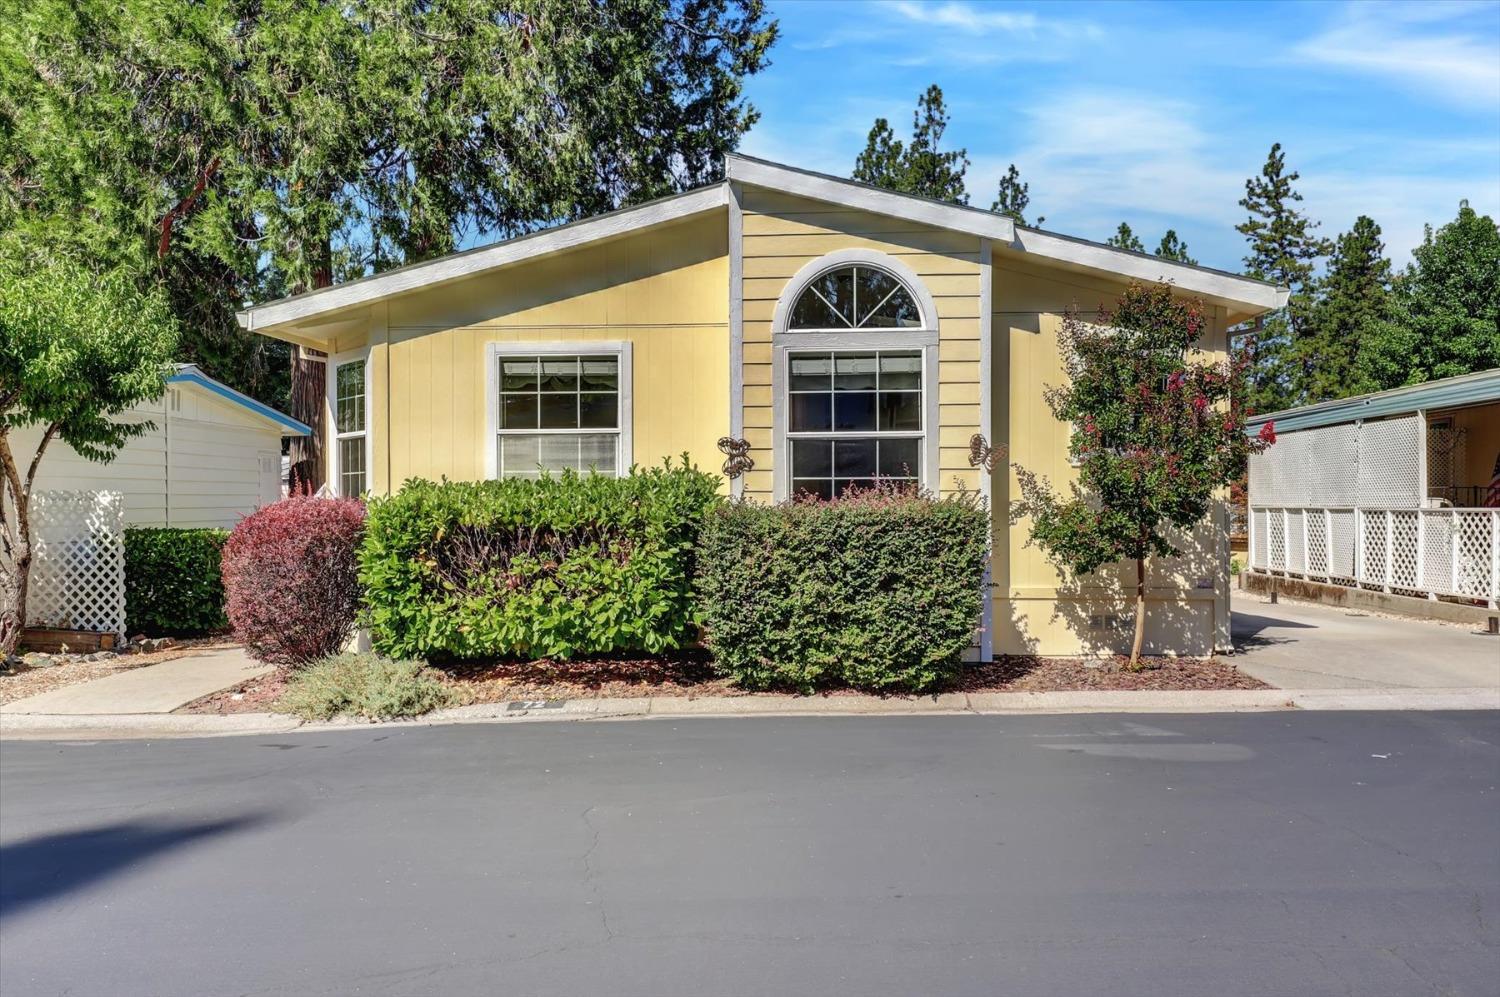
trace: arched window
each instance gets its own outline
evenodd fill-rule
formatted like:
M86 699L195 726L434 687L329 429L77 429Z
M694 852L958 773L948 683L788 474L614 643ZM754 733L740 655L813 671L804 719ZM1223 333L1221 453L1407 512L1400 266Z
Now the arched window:
M867 265L845 265L825 271L810 282L794 304L788 325L789 330L806 331L833 331L853 329L916 328L922 324L921 313L910 291L894 276L882 269Z

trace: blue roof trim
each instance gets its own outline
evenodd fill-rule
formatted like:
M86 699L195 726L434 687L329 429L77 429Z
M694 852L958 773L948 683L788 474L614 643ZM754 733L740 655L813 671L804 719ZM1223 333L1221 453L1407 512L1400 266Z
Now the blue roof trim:
M1420 410L1437 411L1500 401L1500 367L1460 376L1251 417L1246 427L1253 432L1266 422L1274 422L1278 433L1323 427L1362 420L1415 413Z
M195 369L186 369L167 378L168 383L193 383L280 425L294 435L310 436L313 432L310 427L260 402L208 377Z

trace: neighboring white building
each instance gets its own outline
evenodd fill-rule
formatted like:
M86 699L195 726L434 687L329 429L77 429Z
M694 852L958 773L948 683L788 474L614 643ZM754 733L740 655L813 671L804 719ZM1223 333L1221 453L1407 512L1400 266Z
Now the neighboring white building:
M282 496L282 437L309 434L309 427L207 376L197 366L184 363L170 379L164 397L139 406L122 416L122 421L152 421L154 428L129 442L111 463L86 461L58 440L49 446L38 473L37 491L110 491L122 493L126 526L233 527L241 517ZM13 432L13 448L21 455L32 453L40 437L41 428L33 426Z

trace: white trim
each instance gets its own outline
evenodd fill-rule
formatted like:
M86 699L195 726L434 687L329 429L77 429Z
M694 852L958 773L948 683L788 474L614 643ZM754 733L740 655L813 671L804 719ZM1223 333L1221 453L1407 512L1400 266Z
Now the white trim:
M1222 301L1267 310L1285 307L1290 291L1254 279L1236 276L1163 258L1148 256L1096 243L1064 237L1033 229L1017 227L1015 239L1009 249L1086 268L1153 282L1167 280L1179 288Z
M993 283L992 244L987 238L980 243L980 381L979 432L993 449L1002 445L994 439L991 392L994 381L993 368ZM993 657L993 615L992 560L994 556L995 512L993 505L993 472L986 472L982 466L977 469L979 477L979 492L988 508L991 521L987 545L989 549L983 581L980 645L980 661L990 661ZM1001 462L999 474L1008 474L1008 452L1007 461Z
M978 209L885 190L857 182L814 173L735 154L725 156L725 172L728 179L830 203L1008 242L1015 237L1015 225L1009 217Z
M396 269L381 274L254 306L237 314L241 327L254 332L393 295L444 283L516 262L527 260L724 207L729 202L726 185L721 183L487 246Z
M730 340L730 390L729 435L736 439L744 438L744 363L743 282L743 193L739 184L730 181L727 225L729 265L728 311ZM730 480L729 486L731 497L737 499L743 496L745 482L743 473Z
M872 249L849 249L832 252L806 264L786 283L775 307L772 326L772 495L775 502L790 498L790 449L788 429L788 352L793 351L829 352L922 351L922 428L921 432L850 434L844 435L870 437L900 435L921 440L922 464L918 479L924 488L935 489L940 476L939 335L937 312L932 296L917 274L896 258ZM865 328L842 331L801 331L788 329L792 305L811 282L828 270L849 265L862 265L882 269L894 275L912 295L923 319L920 327L875 329ZM809 434L819 436L839 434Z
M335 496L342 496L342 490L339 441L341 437L337 425L337 371L341 366L355 362L364 362L364 389L363 393L365 413L363 436L365 447L365 463L366 493L372 492L374 481L373 444L373 394L370 375L370 348L367 346L328 356L325 365L325 441L329 473L326 485ZM342 436L351 437L358 434L349 433Z
M485 343L485 432L483 462L487 481L498 477L498 406L499 402L498 361L501 356L539 356L614 355L618 356L619 407L616 476L625 476L634 464L633 449L633 381L632 342L617 340L613 341L514 341ZM534 430L529 432L540 433L553 432L572 435L610 430L569 429L552 431Z

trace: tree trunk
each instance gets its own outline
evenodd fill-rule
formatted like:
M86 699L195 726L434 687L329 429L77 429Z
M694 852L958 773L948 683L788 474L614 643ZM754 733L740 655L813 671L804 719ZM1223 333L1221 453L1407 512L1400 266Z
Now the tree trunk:
M16 544L13 554L0 571L0 660L15 654L25 628L27 597L31 559L29 528L25 528L23 538Z
M1128 668L1133 671L1141 669L1140 659L1144 635L1146 608L1146 562L1144 558L1136 558L1136 577L1135 624L1133 643Z
M0 489L0 557L0 660L15 653L25 629L30 568L32 561L31 526L29 518L29 498L41 457L58 429L54 424L47 429L32 460L26 478L22 478L11 449L8 431L0 429Z
M303 357L302 350L294 345L290 353L291 381L289 415L311 427L312 433L306 437L291 436L289 445L290 483L293 493L316 491L325 482L325 467L323 442L326 388L326 361Z

